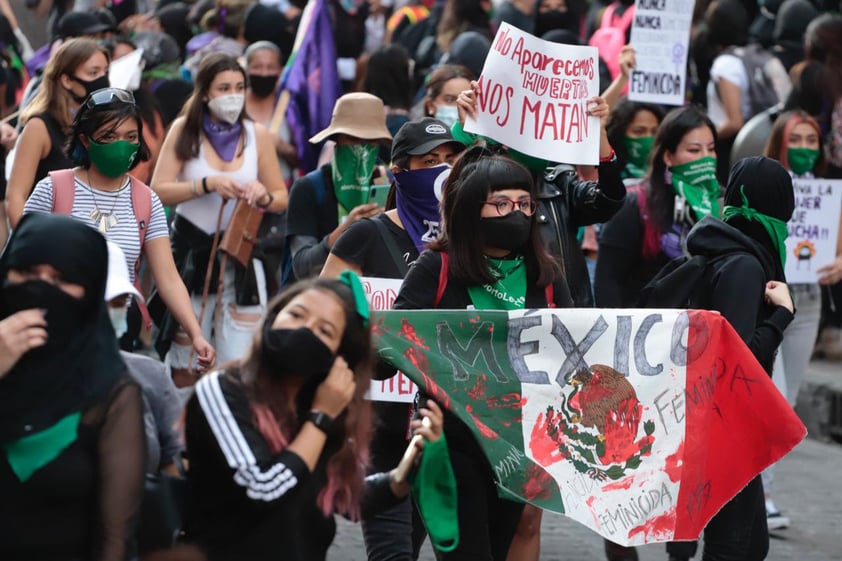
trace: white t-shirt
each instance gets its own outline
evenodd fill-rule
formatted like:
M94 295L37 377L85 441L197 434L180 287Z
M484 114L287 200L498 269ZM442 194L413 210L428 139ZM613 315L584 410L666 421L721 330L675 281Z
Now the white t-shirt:
M125 255L126 261L132 282L134 282L135 264L141 253L141 247L138 229L138 220L134 213L130 189L130 181L127 176L126 182L116 191L104 191L92 188L75 177L75 192L71 216L97 230L99 225L92 220L91 213L98 208L103 213L113 212L118 222L104 233L105 237L119 246ZM49 174L36 185L24 208L24 214L35 213L52 213L53 205L53 187ZM146 231L145 242L169 235L164 208L157 195L153 190L150 221Z
M707 100L708 116L717 128L727 120L725 109L716 90L716 81L724 79L738 86L741 93L741 111L744 119L748 119L750 115L750 102L748 94L748 78L744 64L737 56L730 54L722 54L715 59L710 69L710 79L707 86Z

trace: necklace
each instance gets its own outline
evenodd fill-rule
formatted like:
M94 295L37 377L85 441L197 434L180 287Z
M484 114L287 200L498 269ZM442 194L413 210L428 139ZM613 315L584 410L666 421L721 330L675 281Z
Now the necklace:
M87 181L88 183L86 186L91 194L95 208L90 212L90 217L101 233L104 234L119 223L119 219L114 213L117 204L122 194L118 194L110 210L106 212L101 210L99 207L96 195L91 183L90 178L89 171L86 170Z

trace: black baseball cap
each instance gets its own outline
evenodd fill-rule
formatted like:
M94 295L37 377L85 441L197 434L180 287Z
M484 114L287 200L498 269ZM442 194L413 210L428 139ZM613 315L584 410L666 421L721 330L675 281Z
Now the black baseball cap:
M442 122L429 116L421 119L405 123L394 136L391 154L392 162L403 156L416 156L425 154L444 144L451 143L457 144L460 150L464 149L464 145L453 138L449 128Z
M91 12L73 11L64 14L59 21L57 26L58 36L63 39L94 35L111 29L111 25L100 20L95 13Z

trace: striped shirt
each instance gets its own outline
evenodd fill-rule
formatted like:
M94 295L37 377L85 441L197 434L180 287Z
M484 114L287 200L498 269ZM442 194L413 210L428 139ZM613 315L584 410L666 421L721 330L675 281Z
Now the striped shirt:
M116 191L105 191L93 189L75 177L75 192L71 216L83 222L93 228L98 229L99 225L91 217L93 212L98 209L103 213L113 212L117 219L117 223L107 229L105 237L119 246L125 255L132 282L134 282L135 264L140 256L141 250L137 219L134 213L130 189L130 181L127 175L125 183ZM49 175L37 183L24 208L24 214L35 213L52 213L53 205L53 190L51 177ZM162 203L156 194L152 191L152 206L150 220L147 227L145 241L169 236L166 218Z

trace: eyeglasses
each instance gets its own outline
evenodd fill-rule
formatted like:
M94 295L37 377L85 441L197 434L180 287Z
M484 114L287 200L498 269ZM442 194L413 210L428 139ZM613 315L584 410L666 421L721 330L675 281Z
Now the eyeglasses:
M85 104L88 109L111 104L117 102L121 102L135 105L135 99L132 93L126 90L115 88L106 88L97 90L90 94Z
M531 216L535 213L537 206L536 202L531 199L521 199L517 201L505 198L500 198L493 200L484 202L483 205L491 205L495 207L499 216L506 216L516 209L523 213L525 216Z

